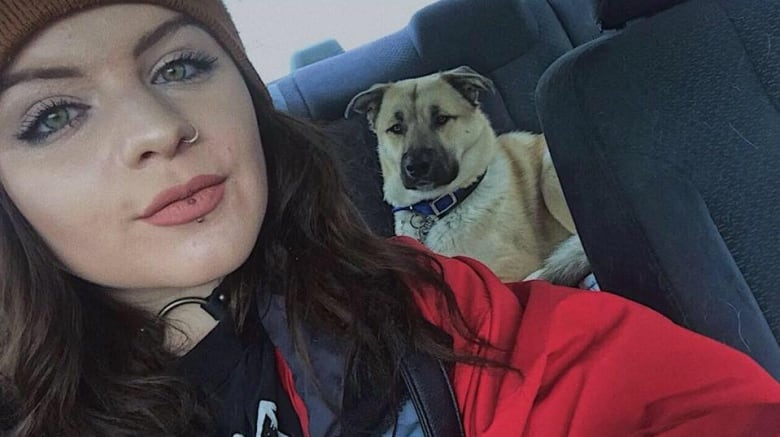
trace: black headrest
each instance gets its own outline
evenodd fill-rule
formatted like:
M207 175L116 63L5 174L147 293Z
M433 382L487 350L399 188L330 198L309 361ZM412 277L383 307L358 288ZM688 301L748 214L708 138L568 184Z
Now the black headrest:
M598 4L597 13L603 29L613 29L622 27L630 20L655 14L685 1L686 0L597 0Z

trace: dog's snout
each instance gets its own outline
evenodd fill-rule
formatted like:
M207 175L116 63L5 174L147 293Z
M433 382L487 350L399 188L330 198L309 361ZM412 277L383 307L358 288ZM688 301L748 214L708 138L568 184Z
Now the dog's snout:
M402 164L404 171L409 177L415 179L424 178L430 175L433 166L434 154L434 150L430 148L424 148L422 149L418 149L412 152L408 152L403 155Z
M453 161L442 148L420 147L411 149L403 155L401 161L401 178L405 188L419 190L429 190L449 183L457 177L458 169L457 162Z

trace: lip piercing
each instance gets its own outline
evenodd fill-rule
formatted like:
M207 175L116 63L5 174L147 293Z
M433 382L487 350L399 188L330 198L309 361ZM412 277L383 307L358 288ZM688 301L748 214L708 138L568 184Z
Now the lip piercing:
M192 137L188 139L182 139L181 141L188 144L192 144L196 142L199 138L199 130L193 126L191 125L194 131L194 133Z
M205 218L203 217L201 217L195 220L197 221L195 222L199 223L203 223L205 220Z

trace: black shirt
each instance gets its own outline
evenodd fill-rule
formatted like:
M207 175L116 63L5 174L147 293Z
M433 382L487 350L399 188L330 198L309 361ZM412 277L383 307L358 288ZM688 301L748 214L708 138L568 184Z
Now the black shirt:
M281 384L276 367L274 348L261 324L255 321L252 338L242 340L235 333L232 320L227 311L220 311L217 326L180 360L179 365L183 375L198 386L217 407L216 426L218 437L233 437L235 433L250 437L258 435L273 437L299 437L303 435L300 423L288 395ZM257 428L262 426L262 432L258 433Z

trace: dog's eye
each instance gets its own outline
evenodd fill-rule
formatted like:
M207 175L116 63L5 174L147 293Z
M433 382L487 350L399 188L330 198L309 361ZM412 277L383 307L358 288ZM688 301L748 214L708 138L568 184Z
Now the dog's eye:
M449 122L451 120L455 118L455 117L447 115L440 115L436 116L434 121L437 126L442 126Z
M404 133L403 130L403 126L399 123L397 123L393 125L387 130L388 133L399 134L399 135Z

